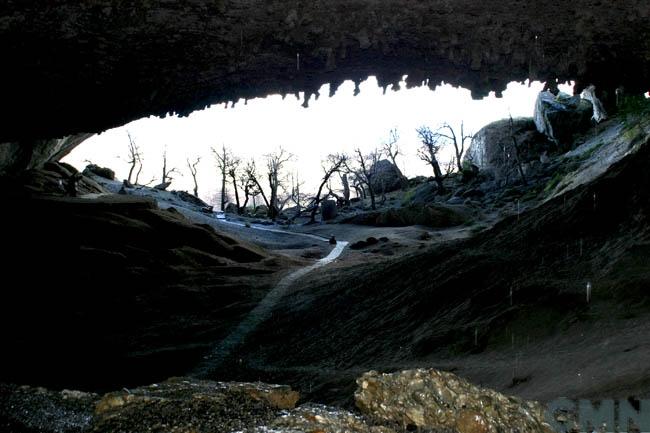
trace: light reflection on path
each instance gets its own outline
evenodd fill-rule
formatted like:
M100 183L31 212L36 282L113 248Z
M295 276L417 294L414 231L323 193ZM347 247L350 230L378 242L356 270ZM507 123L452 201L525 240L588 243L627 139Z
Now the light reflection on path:
M280 280L277 284L261 301L239 324L228 336L216 344L197 367L192 370L191 376L202 378L210 378L218 369L233 351L243 343L247 337L262 323L269 319L274 308L285 295L294 282L305 275L336 260L349 244L345 241L338 241L336 245L328 255L315 263L292 272ZM316 235L292 232L251 225L251 229L304 237L328 242L328 239ZM218 220L219 223L248 227L245 224L222 220Z

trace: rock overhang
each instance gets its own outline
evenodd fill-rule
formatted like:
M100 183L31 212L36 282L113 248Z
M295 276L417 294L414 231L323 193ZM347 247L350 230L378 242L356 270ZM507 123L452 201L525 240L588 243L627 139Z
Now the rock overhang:
M333 91L348 78L358 83L373 74L381 86L391 86L407 75L407 86L427 84L433 88L442 81L471 89L475 98L505 89L507 82L551 78L576 80L578 88L591 83L608 90L621 85L634 92L647 90L650 73L650 4L644 0L621 0L614 3L595 0L561 0L538 2L515 0L399 0L317 0L309 1L212 0L131 2L110 0L77 1L61 0L44 6L35 2L7 2L0 10L0 39L5 67L0 69L0 80L4 85L0 142L39 138L51 138L81 132L98 132L147 115L185 115L213 104L275 94L305 93L307 99L327 82Z

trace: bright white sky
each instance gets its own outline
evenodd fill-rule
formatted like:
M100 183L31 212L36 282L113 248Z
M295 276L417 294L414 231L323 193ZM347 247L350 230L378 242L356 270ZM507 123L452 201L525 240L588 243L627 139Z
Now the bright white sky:
M192 191L193 185L185 159L202 158L199 168L199 196L211 203L220 182L210 148L225 144L243 159L255 158L259 168L263 168L263 155L281 146L295 156L290 170L297 172L305 184L303 191L315 190L321 174L321 162L329 153L352 152L357 146L367 152L388 139L390 128L397 128L401 137L399 143L403 154L397 161L406 176L431 175L431 168L416 157L418 142L415 128L426 124L433 129L445 121L458 129L464 120L466 132L472 133L489 123L506 117L532 116L536 97L543 85L537 81L530 84L511 83L500 99L492 95L480 100L472 100L469 90L441 84L434 92L425 87L384 92L377 85L376 78L372 77L360 85L361 93L353 97L354 86L352 82L345 82L332 98L328 97L329 85L323 86L319 100L312 99L307 109L295 97L289 96L284 100L277 95L251 100L245 105L242 100L233 108L224 108L224 104L193 113L188 117L144 118L92 137L75 149L65 160L81 170L89 162L114 169L119 180L128 176L128 130L144 154L144 167L140 180L146 182L154 178L160 183L163 150L167 148L169 166L178 168L181 174L175 174L171 189ZM571 93L569 85L561 87L564 92ZM450 152L443 160L450 160Z

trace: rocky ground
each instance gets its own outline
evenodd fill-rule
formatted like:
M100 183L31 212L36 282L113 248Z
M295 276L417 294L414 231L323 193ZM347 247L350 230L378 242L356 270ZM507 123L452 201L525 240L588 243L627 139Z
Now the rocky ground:
M201 381L189 378L173 378L161 383L99 395L67 390L59 392L38 388L7 386L0 388L0 427L16 433L39 432L55 433L174 432L210 433L214 432L279 433L396 433L416 430L424 432L495 433L506 427L533 433L551 433L550 423L556 424L554 413L545 413L542 406L475 386L453 374L432 370L412 370L394 374L366 373L357 380L358 386L355 396L357 410L351 411L329 406L307 403L296 407L301 395L287 386L254 383Z

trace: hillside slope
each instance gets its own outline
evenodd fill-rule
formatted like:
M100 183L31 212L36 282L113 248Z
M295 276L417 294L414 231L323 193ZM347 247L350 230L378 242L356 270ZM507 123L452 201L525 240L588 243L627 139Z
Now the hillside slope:
M7 230L3 242L3 287L0 293L0 323L5 367L0 375L0 381L97 390L164 379L199 361L203 350L222 335L255 305L294 262L218 232L208 225L194 224L174 209L161 210L153 199L118 195L97 195L79 198L57 197L50 194L8 199L0 215L0 224Z
M456 370L476 381L501 389L510 387L527 398L549 399L561 396L626 396L648 391L650 372L644 360L650 355L650 328L647 321L650 311L650 170L650 147L646 141L594 180L567 191L518 216L512 216L470 239L439 245L426 252L382 263L338 269L305 279L237 358L248 360L250 371L242 370L239 374L260 374L310 389L316 398L336 402L357 371L434 365Z

